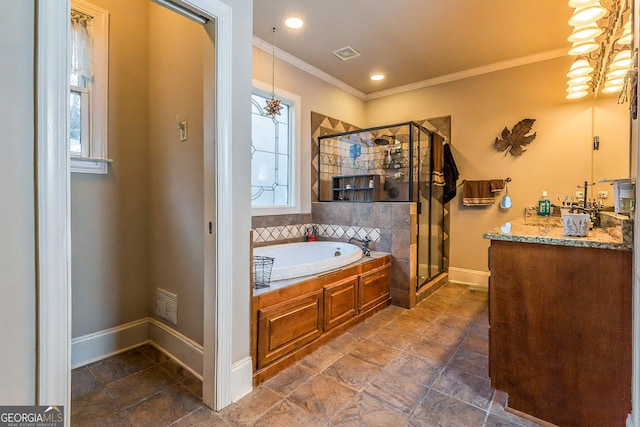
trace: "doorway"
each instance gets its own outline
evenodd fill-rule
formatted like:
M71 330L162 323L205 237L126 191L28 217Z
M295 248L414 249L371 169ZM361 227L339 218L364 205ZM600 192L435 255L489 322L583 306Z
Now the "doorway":
M71 285L70 272L70 179L68 171L67 107L68 103L67 57L58 53L67 51L69 2L37 1L37 53L38 61L37 84L37 166L38 300L38 368L37 403L70 406ZM210 262L205 263L203 348L203 401L212 408L221 408L229 404L230 346L219 346L215 343L230 341L230 321L231 281L220 280L232 276L228 253L233 252L232 239L214 230L233 230L231 213L214 207L232 203L230 192L219 188L230 187L231 175L228 166L231 149L231 90L231 8L219 1L192 0L188 2L176 1L177 5L185 5L212 20L205 27L212 45L216 43L215 54L205 60L205 96L204 105L205 127L204 134L205 194L203 231L205 235L205 256Z

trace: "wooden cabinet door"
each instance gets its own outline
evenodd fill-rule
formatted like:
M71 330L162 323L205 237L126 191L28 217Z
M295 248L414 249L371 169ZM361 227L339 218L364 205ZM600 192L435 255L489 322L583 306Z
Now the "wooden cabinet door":
M390 265L386 265L360 276L359 297L358 305L359 309L359 313L363 313L376 306L376 305L390 297Z
M489 363L492 388L509 393L509 407L561 426L624 426L627 415L631 410L632 344L632 252L514 242L491 241L491 278L489 299L490 319Z
M357 301L358 277L355 276L324 287L324 331L328 330L356 316L358 313Z
M323 289L318 290L279 304L258 310L258 344L257 348L258 368L261 368L293 351L316 338L322 334Z

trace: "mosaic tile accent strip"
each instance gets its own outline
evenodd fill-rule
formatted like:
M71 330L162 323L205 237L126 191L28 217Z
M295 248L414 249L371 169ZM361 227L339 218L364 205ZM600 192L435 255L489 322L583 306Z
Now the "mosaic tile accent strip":
M381 238L381 232L380 228L360 227L337 225L317 224L297 224L295 225L268 227L254 227L253 239L255 243L261 243L301 238L306 235L306 230L314 226L318 228L319 237L323 238L347 240L353 237L360 239L367 237L373 242L379 242Z

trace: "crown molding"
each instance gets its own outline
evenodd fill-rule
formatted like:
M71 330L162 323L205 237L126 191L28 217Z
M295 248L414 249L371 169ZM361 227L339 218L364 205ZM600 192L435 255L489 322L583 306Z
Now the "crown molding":
M253 40L253 46L269 54L275 53L275 57L330 84L348 93L366 101L433 86L473 77L520 66L562 57L567 55L567 49L558 49L498 62L490 64L413 83L366 94L306 62L276 47L274 49L272 44L254 35Z
M434 78L371 93L366 96L366 100L370 100L433 86L473 77L525 65L557 58L567 55L567 49L563 49L554 50L498 62L491 64L445 75Z

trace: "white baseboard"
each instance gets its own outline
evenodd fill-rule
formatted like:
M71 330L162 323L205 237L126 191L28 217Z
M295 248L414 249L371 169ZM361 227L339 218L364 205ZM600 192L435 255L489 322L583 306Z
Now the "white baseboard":
M149 323L147 318L145 318L104 330L72 339L71 364L72 369L92 363L141 345L149 341Z
M203 359L203 346L183 335L161 322L153 318L148 318L149 324L149 338L152 343L156 344L156 347L160 349L189 370L200 379L202 379Z
M487 288L488 290L490 272L486 271L481 271L458 268L453 267L449 267L449 281L455 283L473 286Z
M253 379L253 366L251 357L248 357L233 364L231 368L230 389L230 397L232 402L235 402L252 391L253 387L252 383Z
M72 339L72 368L80 367L129 350L148 343L152 345L189 371L202 381L203 357L203 347L194 341L154 318L146 318L105 330ZM253 367L251 356L234 363L231 367L230 390L231 401L235 402L252 391Z
M183 335L157 320L152 318L146 318L101 331L72 339L72 368L80 367L145 344L150 343L193 374L199 379L202 379L203 355L203 347L189 338Z

